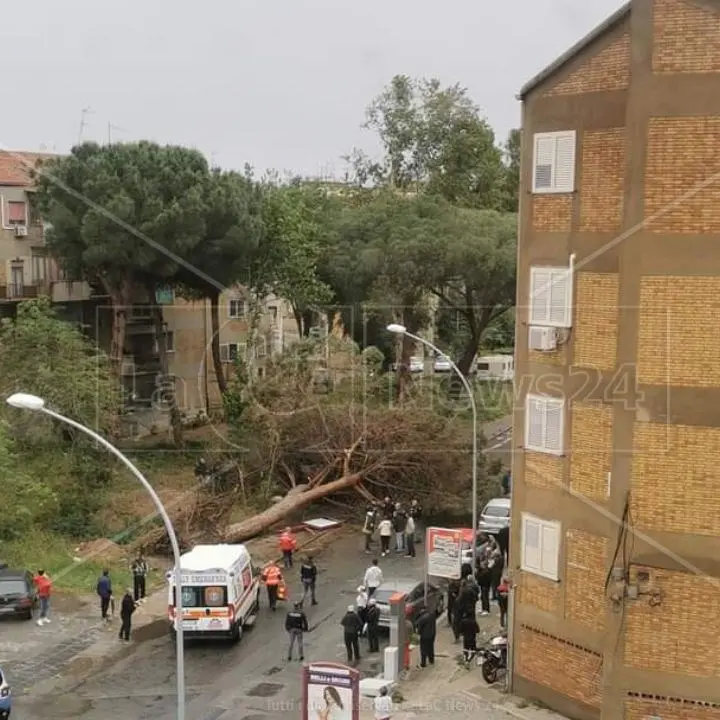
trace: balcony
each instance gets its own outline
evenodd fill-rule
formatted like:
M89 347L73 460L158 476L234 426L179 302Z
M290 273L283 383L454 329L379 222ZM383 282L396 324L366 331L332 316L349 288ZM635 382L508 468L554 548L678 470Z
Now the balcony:
M0 285L0 300L15 301L19 301L37 298L39 294L40 287L37 285L28 285L14 284Z

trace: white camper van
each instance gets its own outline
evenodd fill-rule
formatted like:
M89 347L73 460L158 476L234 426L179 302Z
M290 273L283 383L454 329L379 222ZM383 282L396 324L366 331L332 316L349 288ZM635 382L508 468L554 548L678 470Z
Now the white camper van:
M189 638L228 638L238 642L244 629L254 623L258 612L260 588L260 573L254 566L249 552L243 544L217 544L213 545L199 545L181 556L181 574L184 635ZM166 574L169 582L168 616L173 633L177 630L177 616L175 604L175 581L174 570Z

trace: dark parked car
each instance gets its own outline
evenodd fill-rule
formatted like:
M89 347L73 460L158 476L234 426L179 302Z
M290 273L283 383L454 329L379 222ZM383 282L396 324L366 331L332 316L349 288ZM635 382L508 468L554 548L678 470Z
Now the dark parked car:
M396 593L403 593L406 597L406 615L413 623L425 607L425 593L424 582L409 579L401 580L388 580L378 587L373 596L380 611L380 626L386 628L390 627L390 597ZM438 616L443 613L445 605L445 598L443 592L433 584L428 584L427 600L429 608L434 609Z
M32 576L27 570L17 570L5 569L0 571L0 617L7 616L16 616L32 621L34 608L38 602Z

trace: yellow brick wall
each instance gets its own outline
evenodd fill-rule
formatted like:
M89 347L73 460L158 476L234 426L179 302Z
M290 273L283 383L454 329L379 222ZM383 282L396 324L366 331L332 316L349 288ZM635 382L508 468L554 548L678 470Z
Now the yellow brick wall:
M564 474L565 460L563 457L559 457L542 453L530 452L525 452L525 465L524 480L526 484L535 487L553 489L560 489L564 487Z
M637 380L642 384L665 385L687 387L720 387L720 333L717 322L720 312L720 277L704 277L652 276L641 279Z
M660 605L650 607L648 597L642 596L627 606L624 654L624 662L626 666L642 670L700 677L720 677L720 626L716 621L720 616L720 589L716 580L692 574L652 568L642 568L651 576L646 589L659 591ZM631 579L635 578L637 569L633 568Z
M625 180L626 132L624 127L604 130L584 132L582 143L582 157L580 191L580 231L585 232L615 232L620 229L623 219Z
M566 619L579 623L595 631L602 631L605 626L606 603L604 586L606 573L605 565L608 546L608 539L578 530L568 530L566 536L565 614Z
M661 720L720 720L720 706L713 707L703 706L699 703L673 698L668 698L664 700L650 700L638 698L633 698L626 701L625 705L624 720L647 720L651 718L661 718Z
M623 90L628 87L630 75L630 36L626 34L591 58L577 70L564 80L549 90L546 96L583 94L595 92Z
M530 362L548 365L559 366L564 366L568 364L568 344L563 344L553 351L538 351L530 350L528 356Z
M569 483L572 492L597 502L607 501L608 475L612 466L612 437L614 413L612 406L595 403L573 403L572 410L570 476Z
M639 529L712 536L720 536L720 463L718 457L720 446L720 428L637 422L634 429L631 486L632 521Z
M573 344L574 366L608 371L615 368L616 358L618 323L619 279L618 274L604 273L577 272L576 277L575 300L574 339Z
M717 13L700 7L696 4L679 0L655 0L653 17L654 21L653 70L657 73L707 73L720 72L720 17Z
M541 232L569 232L571 228L572 206L573 195L569 194L558 194L544 195L532 195L532 226L534 230Z
M720 233L720 182L709 180L720 173L720 154L716 151L720 144L720 117L677 117L673 118L652 118L648 124L647 158L645 170L645 211L646 227L649 231L682 234ZM690 197L680 200L690 190L701 185L704 181L708 181L708 186L701 188Z
M558 612L560 600L560 584L527 572L520 572L515 584L518 592L517 600L520 605L531 606L543 611L554 614Z
M602 661L599 655L588 650L527 627L521 625L517 638L517 655L516 670L517 674L530 681L547 687L560 694L591 707L599 708L601 703L600 690L600 681L602 674Z

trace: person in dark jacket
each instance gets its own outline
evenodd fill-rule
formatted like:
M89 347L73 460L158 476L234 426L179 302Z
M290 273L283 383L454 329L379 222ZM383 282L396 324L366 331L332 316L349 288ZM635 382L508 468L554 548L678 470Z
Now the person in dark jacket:
M412 499L410 507L410 516L413 518L415 526L415 542L419 543L423 542L425 533L422 521L423 512L423 508L417 499Z
M366 614L368 648L370 653L379 652L379 634L380 612L375 599L369 598Z
M509 536L510 530L509 525L500 529L497 534L497 540L499 548L503 556L505 563L509 562L508 561L509 543Z
M477 652L477 636L479 632L479 627L474 614L467 613L462 619L460 623L460 631L463 638L463 649L464 659L466 663L470 662Z
M311 597L311 605L317 605L315 590L316 590L317 571L317 567L312 556L308 556L305 561L301 566L300 571L301 582L303 587L303 592L301 603L302 605L309 593Z
M393 529L395 533L396 547L396 553L402 553L405 549L405 529L407 522L407 515L400 503L396 503L395 510L393 516Z
M126 641L130 640L132 616L136 609L137 605L132 592L128 587L122 599L120 610L121 625L119 633L119 639Z
M501 481L502 490L504 495L506 496L510 495L511 489L511 473L508 469L504 474Z
M456 637L460 637L461 633L461 623L463 618L469 614L475 615L475 610L478 599L478 590L471 575L461 581L457 600L455 602L453 618L453 632ZM472 581L470 583L469 577Z
M140 551L137 556L133 561L131 565L131 571L133 575L133 591L135 603L146 598L146 580L148 572L148 565L142 553Z
M395 503L393 503L390 497L385 497L382 503L382 514L384 518L388 519L392 519L395 509Z
M498 588L502 581L504 575L505 565L505 558L497 542L491 553L490 558L491 592L491 596L492 600L497 600L498 596Z
M109 620L108 613L112 597L112 584L109 572L106 568L97 582L96 591L100 599L101 618L108 623Z
M344 641L347 653L347 658L348 662L357 662L360 660L359 647L359 635L362 630L363 624L355 610L355 606L350 605L347 610L341 621L344 632Z
M288 661L292 661L293 647L297 644L300 662L304 660L304 649L303 636L309 629L307 618L302 609L302 600L294 603L294 608L287 613L285 623L285 628L289 635Z
M447 621L449 626L453 628L454 637L456 642L459 640L459 633L455 632L456 626L454 622L454 614L456 605L460 590L460 581L456 580L451 580L448 585L447 598Z
M493 547L497 547L493 540L488 536L483 533L480 537L482 543L482 547L477 557L476 574L476 578L480 589L481 615L485 616L489 614L490 610L490 593L493 579L492 574L491 565L493 554Z
M421 660L420 667L426 667L427 663L434 666L434 649L436 634L436 614L426 609L420 615L416 623L416 627L419 638Z

